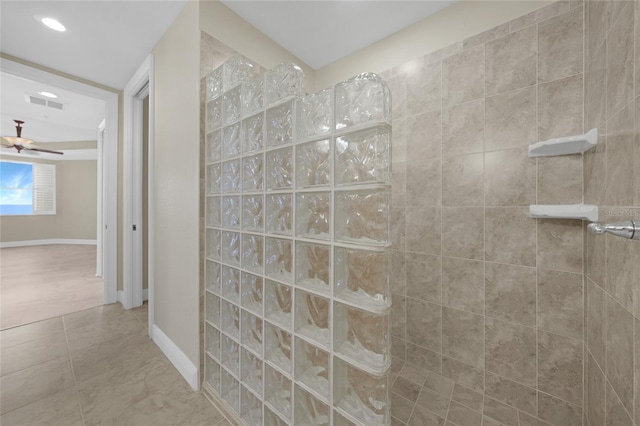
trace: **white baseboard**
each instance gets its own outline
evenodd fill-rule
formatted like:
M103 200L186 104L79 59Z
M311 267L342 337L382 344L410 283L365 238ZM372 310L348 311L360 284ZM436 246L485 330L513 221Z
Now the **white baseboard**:
M124 297L124 293L122 290L118 290L117 293L117 301L122 304L124 305L123 303ZM148 289L143 289L143 301L147 301L149 300L148 295Z
M179 347L154 324L151 332L152 339L183 377L195 392L199 389L198 378L198 369L185 354L181 351Z
M18 247L29 246L45 245L56 244L66 244L89 245L97 245L97 240L83 239L46 239L44 240L36 240L20 241L4 242L0 242L0 248Z

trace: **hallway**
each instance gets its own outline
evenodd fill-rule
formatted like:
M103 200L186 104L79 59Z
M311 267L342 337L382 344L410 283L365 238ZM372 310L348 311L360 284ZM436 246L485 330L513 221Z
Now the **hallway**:
M190 425L202 424L223 426L230 425L220 412L201 394L193 391L158 348L147 336L147 305L130 311L124 310L120 304L107 305L6 330L0 331L0 406L1 412L0 423L5 426L20 424L73 425L114 424L149 425L171 424Z

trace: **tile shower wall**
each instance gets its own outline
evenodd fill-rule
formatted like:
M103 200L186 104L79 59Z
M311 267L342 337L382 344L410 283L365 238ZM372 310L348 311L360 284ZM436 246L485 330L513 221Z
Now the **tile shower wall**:
M603 135L597 148L585 154L584 165L585 202L601 205L600 222L613 222L632 219L640 222L640 96L640 3L636 1L620 1L612 2L590 1L585 4L586 13L585 54L585 128L598 127ZM593 235L585 232L585 344L585 399L586 413L590 425L640 425L640 245L638 241L629 241L614 237Z
M481 425L543 425L570 426L583 424L584 390L584 336L583 229L579 221L529 219L529 204L570 204L583 202L583 156L529 159L526 146L540 140L583 133L583 62L584 5L580 2L561 1L384 73L393 93L392 286L392 347L393 359L392 412L394 424L423 425L429 424ZM631 402L630 359L628 349L625 360L610 364ZM630 330L630 318L621 314L611 319ZM632 5L619 15L630 20ZM616 96L611 102L623 104Z

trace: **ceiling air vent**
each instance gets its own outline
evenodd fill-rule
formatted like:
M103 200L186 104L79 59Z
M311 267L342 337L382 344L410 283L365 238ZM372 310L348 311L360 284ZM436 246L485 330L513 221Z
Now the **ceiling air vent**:
M49 100L35 96L31 95L25 95L26 102L31 104L49 107L55 109L60 110L64 110L64 103Z
M44 99L33 96L29 96L29 103L34 104L45 106L47 101Z
M60 110L62 110L64 106L64 104L58 102L52 101L48 100L50 101L47 101L47 106Z

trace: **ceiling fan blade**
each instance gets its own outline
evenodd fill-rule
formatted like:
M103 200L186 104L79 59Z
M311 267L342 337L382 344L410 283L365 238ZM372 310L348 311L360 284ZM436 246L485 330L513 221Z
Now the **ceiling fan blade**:
M31 151L35 151L48 153L62 155L65 153L57 151L56 151L39 148L34 147L25 145L23 148Z
M1 139L0 137L0 142L3 146L8 147L12 147L15 145L8 140L3 137Z

